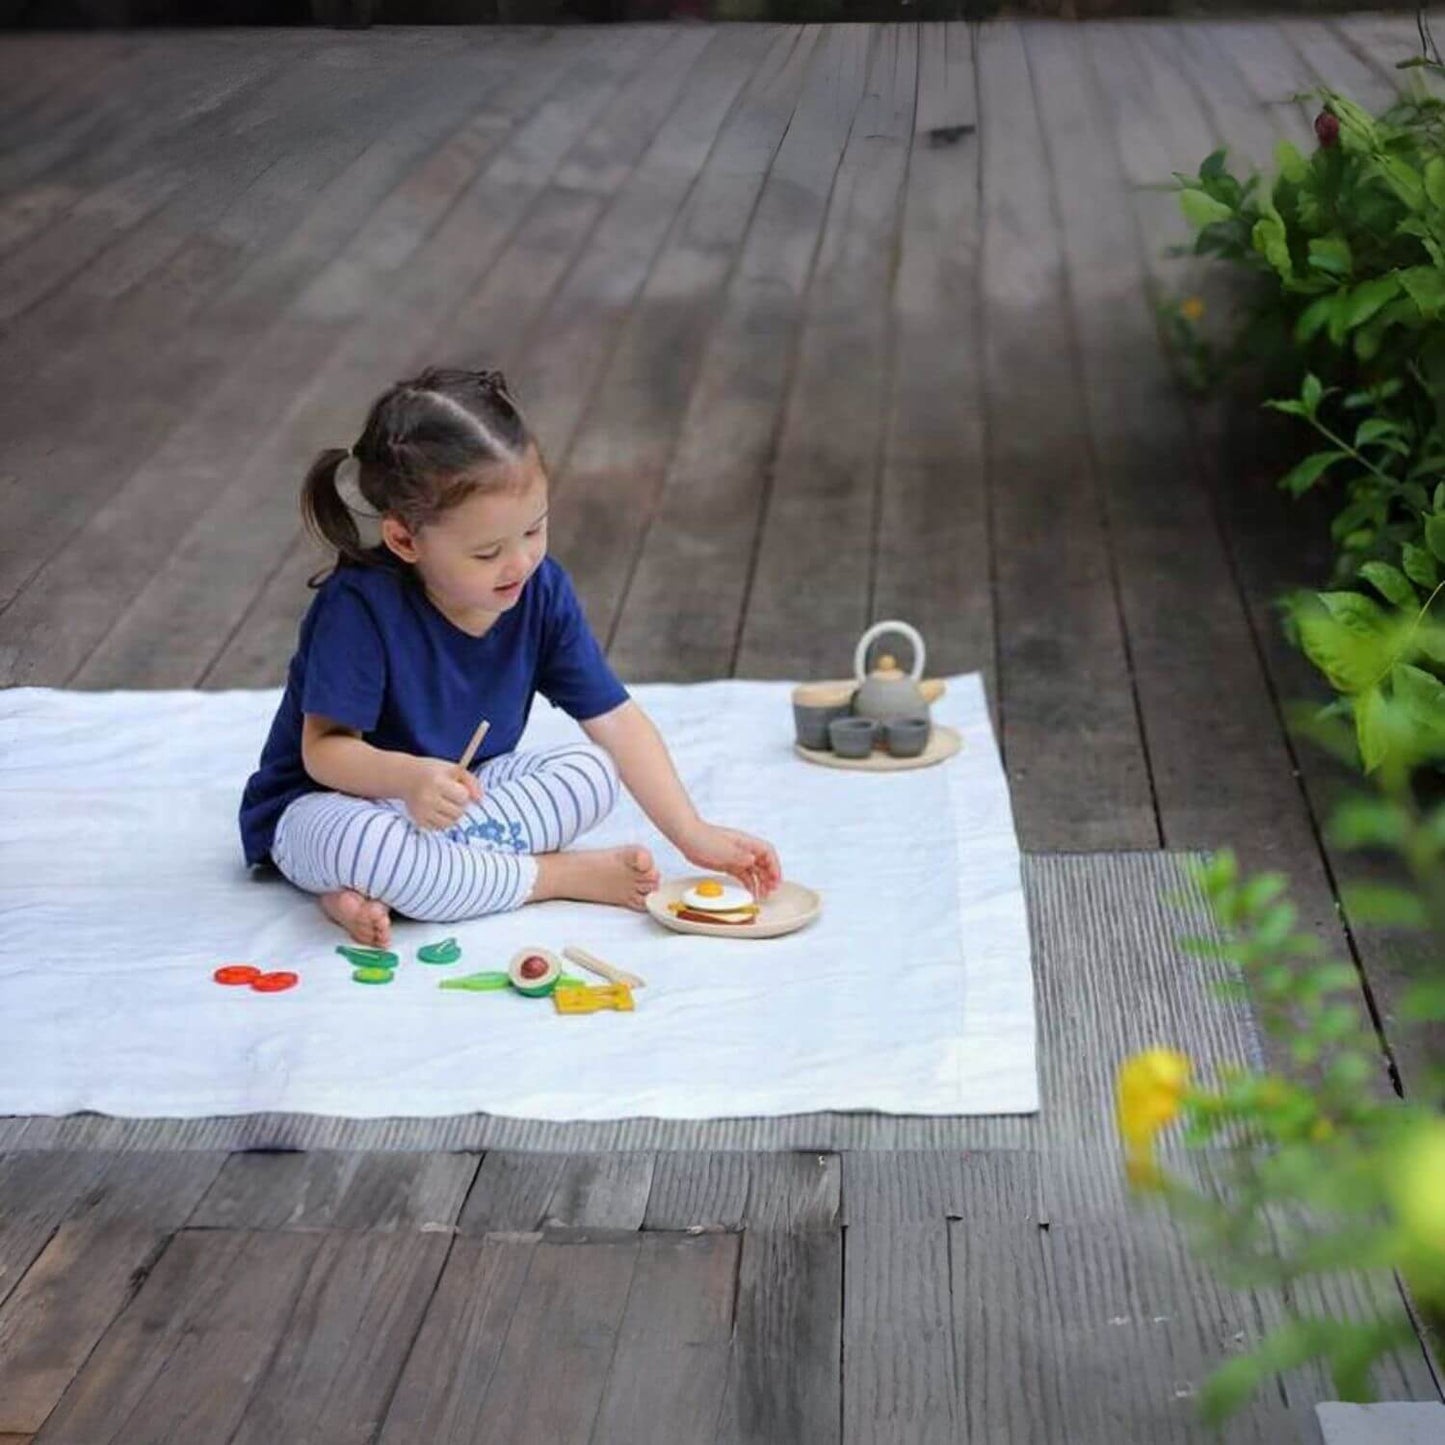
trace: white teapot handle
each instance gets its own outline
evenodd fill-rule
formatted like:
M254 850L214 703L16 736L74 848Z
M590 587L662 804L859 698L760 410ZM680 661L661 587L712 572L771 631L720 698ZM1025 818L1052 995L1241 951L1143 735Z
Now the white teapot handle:
M879 621L869 628L860 639L855 652L854 667L856 679L861 684L866 678L867 653L870 646L879 636L896 631L909 641L913 650L913 667L910 676L915 683L920 681L923 675L925 660L925 646L920 632L908 623L900 620Z

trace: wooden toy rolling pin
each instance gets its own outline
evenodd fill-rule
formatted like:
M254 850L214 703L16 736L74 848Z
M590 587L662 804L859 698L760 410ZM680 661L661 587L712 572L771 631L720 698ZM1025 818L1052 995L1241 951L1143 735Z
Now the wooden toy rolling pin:
M562 951L565 958L581 967L590 971L613 983L625 984L633 988L645 987L645 981L638 976L617 968L576 946L569 945Z

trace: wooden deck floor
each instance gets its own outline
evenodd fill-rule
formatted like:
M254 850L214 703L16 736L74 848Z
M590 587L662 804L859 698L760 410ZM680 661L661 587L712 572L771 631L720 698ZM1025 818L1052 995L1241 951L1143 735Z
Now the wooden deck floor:
M1263 163L1280 136L1309 136L1295 92L1325 80L1376 104L1414 35L1406 19L1286 22L254 32L5 37L0 55L0 685L248 688L280 681L316 558L299 531L296 485L315 449L350 442L375 391L425 361L502 364L533 416L556 474L555 541L622 673L635 680L836 675L869 619L901 614L928 635L934 672L982 668L990 683L1024 848L1058 852L1238 846L1249 861L1288 869L1305 914L1338 951L1354 950L1403 1088L1423 1063L1392 1025L1400 940L1341 925L1336 890L1353 866L1318 842L1327 774L1286 739L1280 706L1309 682L1276 634L1270 600L1306 569L1303 527L1229 452L1221 422L1184 404L1169 378L1153 303L1194 283L1162 250L1184 230L1160 183L1222 143ZM1241 1321L1159 1222L1164 1294L1192 1319L1188 1358L1152 1354L1149 1332L1070 1329L1126 1217L1113 1197L1052 1228L1037 1218L1028 1156L972 1156L16 1155L0 1158L0 1441L584 1441L927 1442L1197 1440L1186 1397ZM1265 1401L1226 1438L1279 1442L1326 1383ZM1169 1409L1139 1413L1149 1375L1172 1380ZM1419 1363L1387 1384L1404 1398L1433 1388ZM1142 1313L1162 1297L1120 1284Z

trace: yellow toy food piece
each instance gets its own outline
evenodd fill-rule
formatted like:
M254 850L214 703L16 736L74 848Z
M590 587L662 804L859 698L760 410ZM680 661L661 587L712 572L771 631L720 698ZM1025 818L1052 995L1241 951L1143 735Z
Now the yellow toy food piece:
M718 882L711 880L705 880L697 885L696 891L700 895L706 897L721 897L724 892L723 886Z
M577 985L558 989L552 993L552 998L557 1012L564 1014L586 1014L608 1009L619 1011L634 1011L634 1003L630 986L623 984L610 984L599 986Z

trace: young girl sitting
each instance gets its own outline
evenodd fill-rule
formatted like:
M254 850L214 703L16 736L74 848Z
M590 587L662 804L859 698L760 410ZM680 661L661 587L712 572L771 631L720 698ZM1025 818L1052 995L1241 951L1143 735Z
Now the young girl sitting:
M242 802L239 823L248 864L271 861L359 943L387 945L392 911L424 921L452 921L561 897L638 908L659 882L652 856L643 845L570 852L568 846L608 814L623 783L655 824L696 867L731 874L762 897L780 882L780 862L768 842L703 820L688 797L657 729L612 673L563 569L547 555L548 479L539 453L500 373L434 369L394 386L375 402L354 448L322 452L304 480L302 506L308 525L339 554L303 621L280 708ZM537 751L516 752L536 692L572 715L590 740ZM481 718L491 723L474 772L456 762ZM379 544L368 545L360 528L379 525Z

